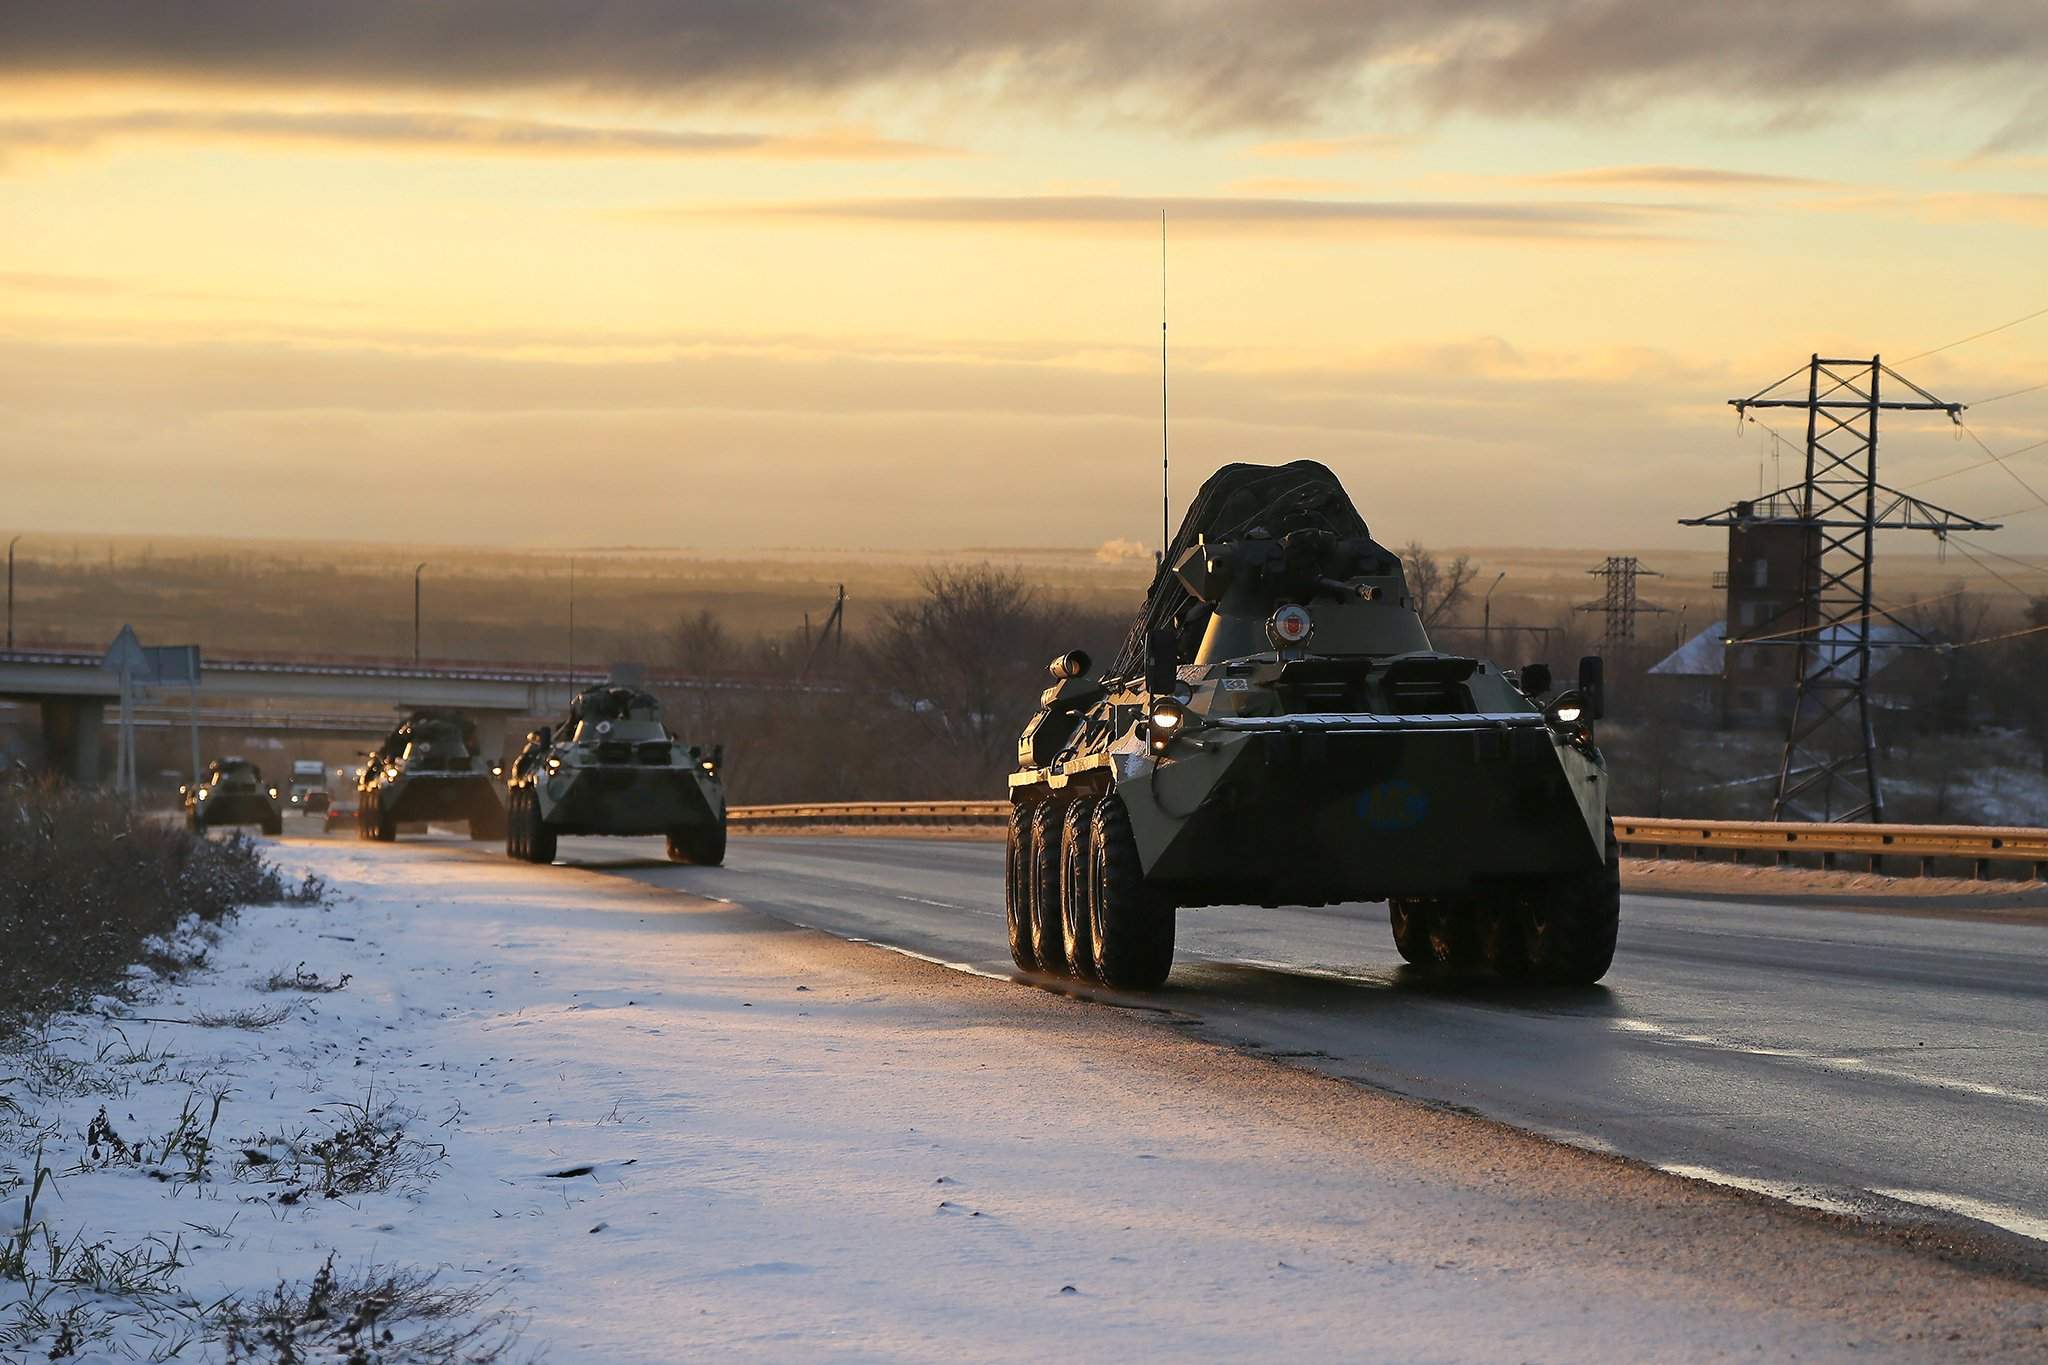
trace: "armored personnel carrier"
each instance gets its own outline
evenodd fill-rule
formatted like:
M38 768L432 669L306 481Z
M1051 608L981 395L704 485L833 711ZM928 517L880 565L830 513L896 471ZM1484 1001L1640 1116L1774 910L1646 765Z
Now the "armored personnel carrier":
M230 757L211 761L201 783L180 788L188 828L198 834L213 826L258 825L266 835L281 835L283 830L282 810L278 801L278 789L264 784L260 768L245 759Z
M554 861L559 835L664 835L671 860L710 866L722 865L726 847L725 796L719 774L723 751L684 744L664 725L658 700L648 693L620 685L587 689L573 700L568 718L557 727L532 731L509 776L507 854L539 864Z
M387 842L396 838L400 824L437 821L467 823L470 838L478 840L502 838L506 830L505 807L496 787L501 767L481 752L475 723L456 712L420 709L411 712L367 757L357 785L356 820L359 837Z
M1512 670L1431 647L1397 556L1376 543L1333 473L1317 463L1226 466L1199 491L1121 652L1098 678L1079 652L1052 661L1053 683L1022 735L1011 785L1005 900L1012 957L1021 969L1090 977L1117 988L1153 989L1170 973L1177 909L1221 904L1304 905L1388 901L1396 948L1409 963L1566 983L1596 982L1611 964L1619 915L1618 861L1606 804L1609 777L1591 725L1599 713L1600 660L1582 660L1578 689L1551 696L1547 665Z

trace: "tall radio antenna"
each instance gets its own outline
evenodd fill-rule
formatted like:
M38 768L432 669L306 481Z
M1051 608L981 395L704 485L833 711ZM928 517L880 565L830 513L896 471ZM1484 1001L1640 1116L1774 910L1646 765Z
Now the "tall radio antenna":
M1162 532L1160 558L1162 567L1170 544L1170 498L1168 432L1167 351L1166 212L1162 208L1160 218L1161 390L1162 446Z

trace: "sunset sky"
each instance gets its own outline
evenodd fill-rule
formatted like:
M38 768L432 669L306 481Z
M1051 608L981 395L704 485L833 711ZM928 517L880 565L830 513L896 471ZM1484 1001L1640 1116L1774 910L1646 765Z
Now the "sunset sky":
M540 3L12 0L0 12L0 524L28 531L272 534L529 545L955 547L1153 542L1158 527L1159 210L1168 213L1175 508L1219 462L1317 457L1337 468L1381 538L1470 545L1699 546L1675 521L1753 492L1772 442L1725 407L1824 350L1884 357L1969 413L1970 428L1999 454L2048 439L2048 387L2048 354L2048 315L1948 347L2048 306L2048 28L2037 1L1692 4L1414 0L1387 3L897 0ZM1985 463L1917 491L2011 525L1996 542L2009 554L2048 554L2048 516L2010 473ZM1985 461L1982 451L1928 421L1888 427L1883 476L1904 486ZM2048 444L2011 466L2048 492Z

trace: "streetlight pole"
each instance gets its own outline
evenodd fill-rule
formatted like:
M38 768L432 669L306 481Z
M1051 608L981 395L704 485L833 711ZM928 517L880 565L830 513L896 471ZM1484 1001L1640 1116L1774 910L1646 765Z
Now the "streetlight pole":
M421 607L421 574L427 563L422 562L416 566L415 573L414 613L413 652L415 665L419 665L421 658L420 637Z
M1502 570L1497 576L1486 592L1483 599L1483 637L1482 652L1491 658L1490 602L1494 591L1505 576L1506 571Z
M11 651L14 646L14 616L15 548L23 534L17 534L9 542L7 554L7 606L6 629L6 648Z

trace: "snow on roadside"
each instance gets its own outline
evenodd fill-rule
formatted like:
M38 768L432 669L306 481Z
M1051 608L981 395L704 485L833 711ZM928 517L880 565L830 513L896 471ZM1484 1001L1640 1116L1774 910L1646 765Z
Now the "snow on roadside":
M156 983L118 1017L70 1016L52 1026L44 1069L4 1088L24 1109L0 1133L0 1181L32 1182L35 1141L56 1176L34 1205L57 1245L133 1256L120 1293L53 1291L40 1307L55 1332L68 1305L100 1357L223 1359L219 1302L238 1300L248 1341L281 1324L333 1334L381 1296L416 1310L378 1360L455 1358L448 1335L525 1325L521 1348L568 1360L813 1359L1389 1357L1438 1359L1909 1355L1931 1322L1986 1353L2040 1339L2040 1303L1948 1269L1851 1245L1781 1214L1179 1039L1150 1017L1093 1007L823 939L738 908L563 868L532 868L443 840L390 846L289 842L275 850L287 873L316 872L338 889L333 904L244 910L185 979ZM0 1280L0 1325L24 1305L19 1281ZM28 1182L0 1204L0 1237ZM701 870L706 890L744 872Z

